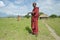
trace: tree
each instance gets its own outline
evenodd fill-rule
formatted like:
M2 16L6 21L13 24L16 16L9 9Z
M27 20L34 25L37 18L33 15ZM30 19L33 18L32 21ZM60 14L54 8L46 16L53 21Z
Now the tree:
M53 14L48 17L54 18L59 17L57 15Z
M45 14L43 12L39 12L40 15Z
M27 18L31 17L29 15L25 15L26 19Z
M57 17L60 18L60 16Z

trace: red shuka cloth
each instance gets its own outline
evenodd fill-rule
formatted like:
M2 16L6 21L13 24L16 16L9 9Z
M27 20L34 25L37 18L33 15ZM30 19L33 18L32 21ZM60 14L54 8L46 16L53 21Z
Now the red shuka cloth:
M39 11L39 7L35 7L33 10L33 13L31 14L33 14L31 18L31 23L32 33L37 34L38 34L38 23Z

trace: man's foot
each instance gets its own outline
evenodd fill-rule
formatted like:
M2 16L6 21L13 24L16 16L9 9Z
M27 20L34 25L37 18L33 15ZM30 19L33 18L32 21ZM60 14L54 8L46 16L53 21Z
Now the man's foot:
M39 34L33 33L31 33L37 37L38 35Z

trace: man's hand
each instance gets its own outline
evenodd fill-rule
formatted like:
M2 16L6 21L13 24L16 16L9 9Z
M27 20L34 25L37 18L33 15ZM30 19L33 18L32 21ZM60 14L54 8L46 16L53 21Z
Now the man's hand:
M33 30L35 30L35 27L32 27Z

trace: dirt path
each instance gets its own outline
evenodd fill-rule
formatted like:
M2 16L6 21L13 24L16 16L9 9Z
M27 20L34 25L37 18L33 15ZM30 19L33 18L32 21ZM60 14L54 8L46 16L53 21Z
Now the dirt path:
M46 26L51 33L51 34L56 40L60 40L60 38L50 26L43 20L42 21Z

